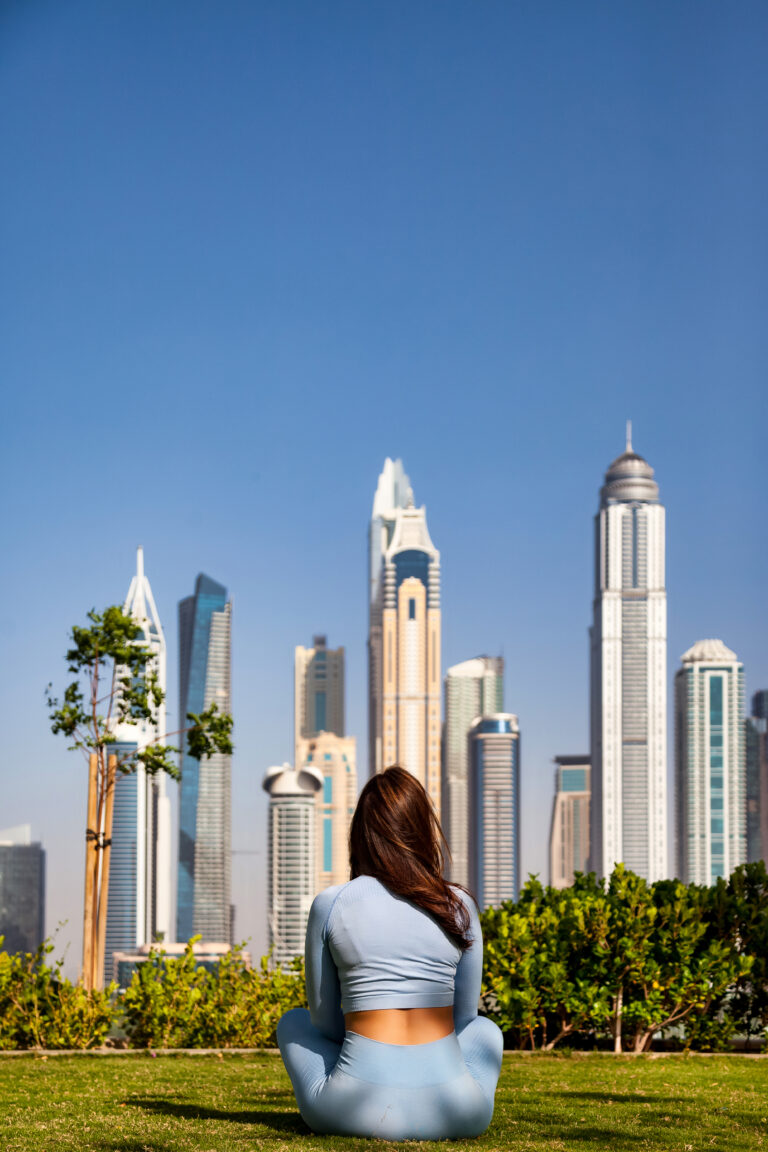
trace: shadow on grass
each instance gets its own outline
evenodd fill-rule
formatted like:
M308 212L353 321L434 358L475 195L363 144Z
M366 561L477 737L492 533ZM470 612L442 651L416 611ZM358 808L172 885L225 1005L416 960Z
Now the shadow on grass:
M584 1091L570 1090L556 1091L542 1092L538 1094L556 1098L565 1098L573 1100L581 1099L598 1101L607 1104L640 1104L645 1103L661 1105L680 1104L680 1097L659 1096L636 1093Z
M151 1112L182 1119L195 1120L199 1119L224 1121L252 1125L257 1124L283 1134L288 1133L294 1135L311 1135L310 1131L296 1111L285 1111L258 1109L240 1111L215 1109L195 1104L188 1104L159 1099L135 1099L128 1100L129 1105ZM138 1150L142 1145L135 1145Z

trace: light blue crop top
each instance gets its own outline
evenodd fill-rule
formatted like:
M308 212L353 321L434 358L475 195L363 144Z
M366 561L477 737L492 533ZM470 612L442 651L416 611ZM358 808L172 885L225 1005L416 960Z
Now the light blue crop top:
M315 898L309 914L306 942L306 982L311 1021L324 1035L340 1041L345 1033L343 1013L374 1009L454 1006L454 1023L457 1030L477 1016L482 969L482 937L476 906L466 894L458 892L470 912L470 934L474 943L463 953L431 916L407 900L394 895L374 877L361 876L345 884L326 889Z

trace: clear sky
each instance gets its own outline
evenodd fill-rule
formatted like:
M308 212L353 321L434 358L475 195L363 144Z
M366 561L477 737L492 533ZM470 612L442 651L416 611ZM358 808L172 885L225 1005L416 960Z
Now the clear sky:
M234 848L263 854L266 826L265 768L291 757L293 647L320 632L347 648L348 731L358 737L361 781L366 773L366 527L384 456L402 456L442 559L444 667L483 652L506 657L506 707L519 715L522 734L523 869L546 873L554 755L588 748L587 631L591 616L593 519L604 469L623 449L625 419L634 419L634 446L653 464L668 513L669 670L699 637L719 636L744 659L748 692L768 687L766 503L766 368L768 364L768 9L764 3L652 2L260 2L7 0L0 9L0 292L2 518L0 827L30 821L48 850L48 928L64 918L74 968L80 951L85 778L82 762L49 732L42 690L49 679L64 684L67 631L89 609L124 599L140 543L170 648L169 720L176 718L177 605L201 570L227 586L233 596ZM264 948L264 854L233 858L238 934Z

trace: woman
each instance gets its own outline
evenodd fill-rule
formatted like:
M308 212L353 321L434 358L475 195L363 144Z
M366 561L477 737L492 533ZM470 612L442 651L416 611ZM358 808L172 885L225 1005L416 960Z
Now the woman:
M295 1008L280 1020L277 1039L303 1119L314 1131L386 1139L452 1139L479 1135L490 1124L502 1055L502 1036L496 1025L477 1014L482 968L482 938L475 903L464 891L443 881L444 838L427 793L411 774L396 765L370 779L359 797L350 832L351 881L319 893L310 909L306 946L306 975L309 1010Z

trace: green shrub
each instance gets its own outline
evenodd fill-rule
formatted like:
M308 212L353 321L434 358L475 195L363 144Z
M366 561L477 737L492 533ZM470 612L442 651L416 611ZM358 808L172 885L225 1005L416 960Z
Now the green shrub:
M53 950L53 944L45 942L33 953L10 954L4 951L0 952L0 1049L48 1048L53 1049L84 1049L103 1044L112 1023L114 984L103 991L86 991L81 984L74 984L61 976L62 959L49 966L45 959Z
M194 938L188 944L182 957L170 958L160 949L152 951L147 960L138 966L122 1001L123 1022L132 1046L153 1048L262 1047L274 1045L277 1022L286 1010L306 1004L303 962L297 959L287 971L269 968L268 957L263 958L258 969L247 969L239 948L224 956L211 974L198 966L193 953Z

